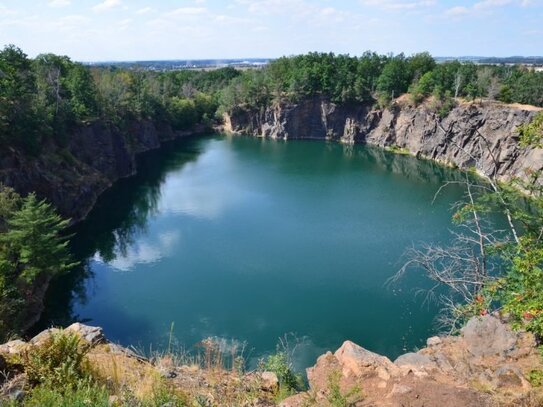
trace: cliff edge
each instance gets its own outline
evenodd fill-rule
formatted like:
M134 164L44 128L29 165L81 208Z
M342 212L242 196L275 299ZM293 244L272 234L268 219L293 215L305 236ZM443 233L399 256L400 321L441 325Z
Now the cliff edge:
M543 401L543 364L534 335L526 332L516 332L496 316L473 317L458 336L429 337L426 347L416 352L407 353L392 361L347 340L335 353L328 352L318 358L315 365L307 370L309 389L280 401L281 395L277 375L273 372L256 371L246 372L212 363L214 357L188 361L171 354L163 354L150 359L138 355L131 350L109 342L100 328L76 323L62 331L51 329L42 332L27 342L16 340L0 346L0 364L4 373L0 380L0 404L10 400L24 401L27 393L31 393L33 384L29 379L28 369L33 367L30 354L43 354L43 348L51 345L51 337L60 332L78 335L85 350L84 358L94 381L106 384L110 392L110 405L137 405L132 397L143 400L151 389L159 385L171 393L183 395L183 405L228 406L270 406L279 405L284 407L327 406L421 407L426 406L452 407L539 406Z
M382 147L390 147L403 149L418 157L430 159L465 170L473 169L507 182L514 178L527 179L526 171L543 169L543 148L524 148L519 145L518 126L529 122L542 109L530 106L501 104L496 102L473 103L461 102L442 118L428 103L414 106L399 98L389 109L377 110L363 104L336 104L323 97L306 99L296 103L284 103L257 110L238 107L225 115L224 128L226 132L278 139L309 139L332 140L350 144L365 143Z

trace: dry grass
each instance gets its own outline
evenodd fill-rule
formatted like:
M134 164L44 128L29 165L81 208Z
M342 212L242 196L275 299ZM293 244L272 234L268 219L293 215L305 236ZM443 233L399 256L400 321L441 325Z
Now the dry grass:
M91 369L92 375L98 382L105 383L109 391L117 396L127 392L133 395L138 400L143 401L151 399L156 394L157 390L163 388L163 379L153 365L131 355L113 351L109 344L95 346L87 355Z

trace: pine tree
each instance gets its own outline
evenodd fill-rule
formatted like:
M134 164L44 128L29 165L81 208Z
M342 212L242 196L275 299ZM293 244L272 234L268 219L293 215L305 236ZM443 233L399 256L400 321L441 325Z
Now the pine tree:
M47 202L38 200L35 194L29 194L23 201L21 208L13 213L7 220L8 231L0 236L0 244L4 246L5 250L2 256L1 263L9 263L18 274L18 279L21 283L30 284L40 276L52 277L69 269L75 265L70 258L67 246L69 240L61 234L70 222L61 218Z

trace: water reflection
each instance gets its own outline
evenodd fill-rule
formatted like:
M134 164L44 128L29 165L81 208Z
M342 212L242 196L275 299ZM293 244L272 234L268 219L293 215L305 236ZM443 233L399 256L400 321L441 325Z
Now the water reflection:
M71 251L80 265L66 275L59 278L51 284L47 294L44 312L41 319L32 330L31 334L52 325L65 326L75 321L87 322L73 313L74 303L85 304L90 293L89 285L95 275L91 264L93 260L110 264L113 268L123 271L131 269L136 263L156 261L171 251L180 234L175 230L164 234L158 242L138 242L138 238L145 235L149 218L158 213L162 195L161 186L165 181L168 174L197 159L200 153L199 139L189 138L168 143L159 150L146 153L138 158L138 172L135 176L121 180L99 198L98 202L85 221L73 228L74 237L71 243Z
M144 238L129 245L130 246L123 245L124 249L115 254L114 258L106 259L102 258L99 252L96 253L93 260L102 263L108 263L113 269L121 271L130 271L136 264L147 264L157 262L165 257L169 256L178 244L181 236L179 231L172 230L161 233L156 241L150 241Z
M376 148L310 141L279 141L214 136L180 141L140 158L138 175L120 182L102 197L86 221L77 227L72 249L83 265L52 285L41 325L64 324L90 316L95 324L104 325L109 336L124 343L156 343L162 334L166 337L173 320L182 334L179 340L189 346L207 337L236 338L258 348L254 357L275 348L277 337L297 329L304 340L296 363L306 367L316 355L346 339L358 339L374 350L394 355L426 336L433 310L418 311L415 323L411 311L419 304L406 292L385 292L381 284L395 270L402 251L415 239L443 240L449 220L445 208L459 196L458 190L449 191L435 210L429 206L434 194L443 180L458 178L460 173L412 157L392 154ZM383 321L395 320L394 327L383 327Z

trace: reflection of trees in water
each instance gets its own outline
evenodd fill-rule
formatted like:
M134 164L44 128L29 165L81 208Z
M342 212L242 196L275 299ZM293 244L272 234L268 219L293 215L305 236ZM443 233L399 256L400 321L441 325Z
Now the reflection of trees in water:
M59 278L52 283L47 294L45 311L34 330L39 330L51 325L66 325L80 318L73 314L73 304L87 302L88 284L92 284L93 271L90 266L90 260L97 254L106 262L111 262L119 256L125 256L130 246L136 242L138 236L145 233L149 218L158 212L158 206L161 196L161 187L168 173L177 170L187 163L196 159L199 154L198 139L186 139L169 143L159 150L146 153L138 159L138 174L119 182L101 196L97 204L85 221L73 228L74 237L71 243L71 250L75 258L82 263L67 275Z
M355 156L362 160L375 165L383 169L387 172L400 175L411 181L440 185L444 180L453 181L464 179L464 175L460 171L452 169L429 160L417 159L411 155L394 153L375 146L366 146L362 149L354 150L352 146L345 146L345 153L351 156Z

